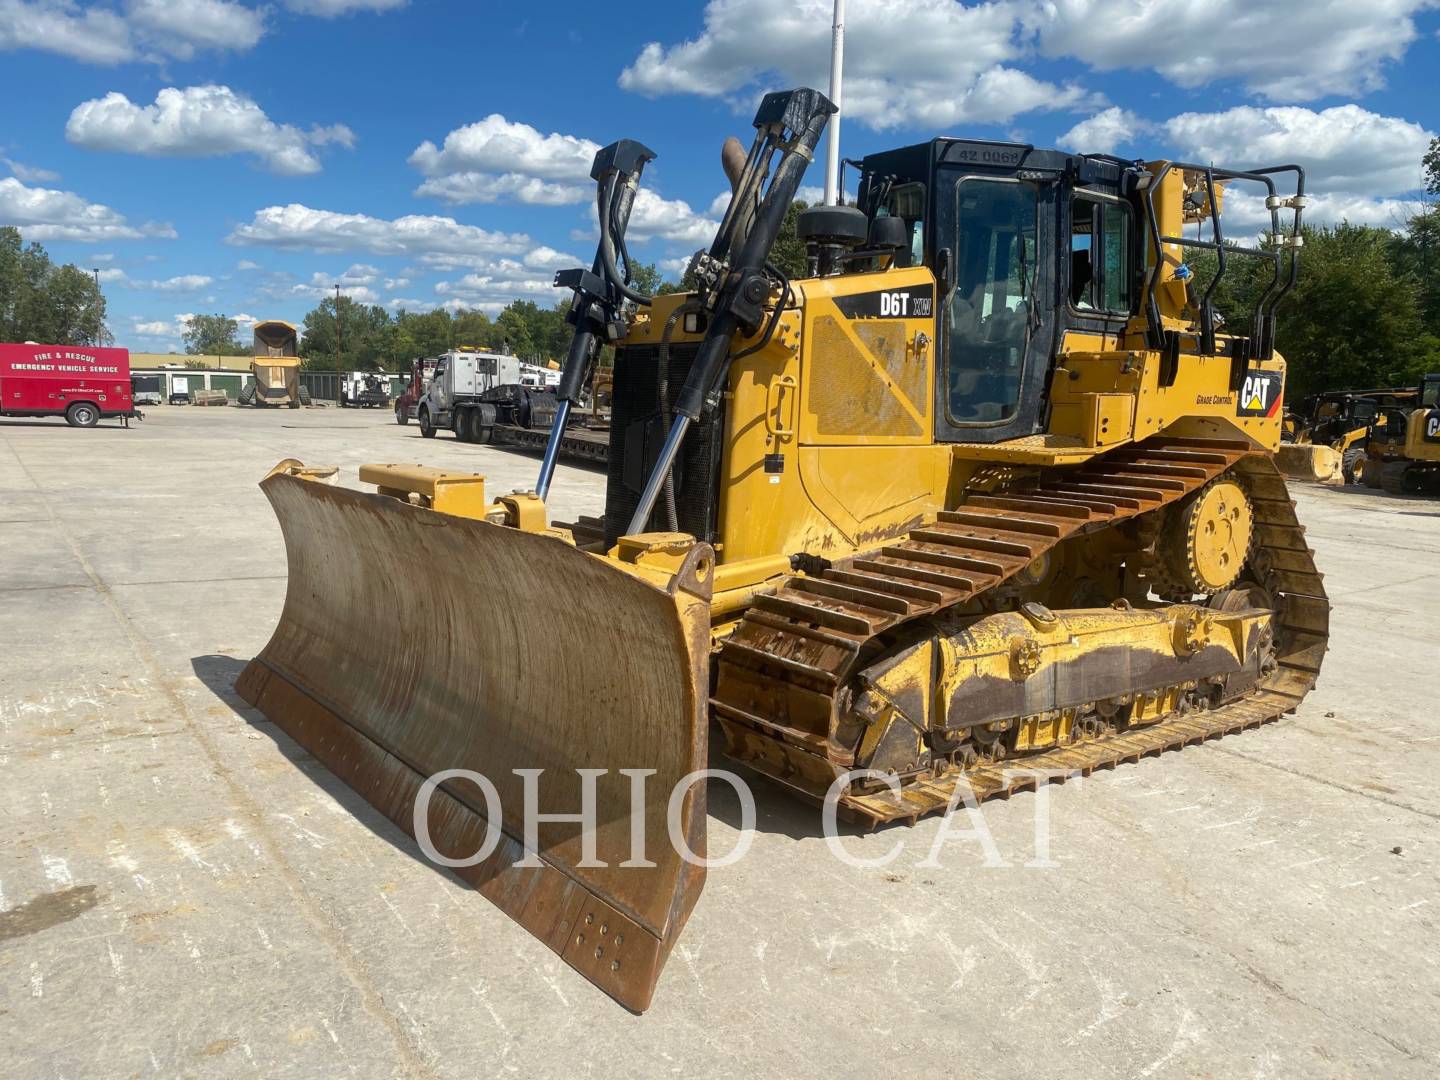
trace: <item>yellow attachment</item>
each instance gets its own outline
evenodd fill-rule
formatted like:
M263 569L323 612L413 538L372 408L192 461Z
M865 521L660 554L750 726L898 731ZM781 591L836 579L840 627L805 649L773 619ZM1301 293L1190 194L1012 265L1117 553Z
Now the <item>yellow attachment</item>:
M1285 476L1295 479L1325 484L1341 484L1343 459L1341 451L1325 445L1308 443L1281 443L1276 454L1276 465Z
M380 493L447 514L475 519L485 519L489 508L485 496L485 481L482 475L456 472L415 464L369 464L360 466L359 475L361 482L376 485Z
M415 506L391 497L314 483L297 462L261 483L284 533L290 583L275 636L235 684L237 692L405 831L415 830L416 797L424 780L444 770L468 770L443 782L429 803L428 831L435 849L449 859L474 859L492 825L501 831L488 855L455 871L570 965L632 1010L646 1008L661 968L701 889L704 867L686 862L671 840L672 830L695 855L705 855L704 784L685 779L707 764L709 587L696 570L714 565L710 547L692 543L660 584L554 538ZM366 475L439 501L480 491L479 477L447 485L447 473L410 466L370 466ZM530 843L524 828L527 804L541 815L575 815L587 800L595 807L591 821L542 819ZM540 770L533 787L518 770Z

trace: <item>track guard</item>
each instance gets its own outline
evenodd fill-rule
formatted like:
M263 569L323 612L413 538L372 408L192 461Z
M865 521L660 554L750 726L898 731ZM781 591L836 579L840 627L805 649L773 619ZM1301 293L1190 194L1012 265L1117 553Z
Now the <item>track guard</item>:
M682 778L706 767L710 548L695 544L665 588L558 540L412 506L395 499L326 485L289 461L262 481L285 536L289 578L283 616L268 646L241 672L236 691L412 837L415 797L426 778L444 769L467 769L488 776L498 792L501 840L487 859L455 872L622 1005L638 1013L648 1006L661 969L701 891L705 869L683 859L668 839L667 809ZM474 783L461 779L444 782L430 801L429 831L437 851L464 859L479 850L487 832L486 797ZM582 806L580 769L607 770L595 782L595 858L602 866L582 866L582 834L577 822L541 822L536 866L523 866L524 782L513 770L539 768L538 814L575 814ZM677 799L678 830L698 857L705 855L705 787L699 782ZM619 770L650 770L637 816L645 825L644 866L620 866L632 857L631 778Z

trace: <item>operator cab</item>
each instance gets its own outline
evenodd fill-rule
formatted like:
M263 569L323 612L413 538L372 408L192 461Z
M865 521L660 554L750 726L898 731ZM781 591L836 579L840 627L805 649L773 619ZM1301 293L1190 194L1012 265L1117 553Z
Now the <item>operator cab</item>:
M1209 241L1166 235L1146 193L1160 182L1143 164L1110 157L1075 155L1018 144L945 138L871 155L861 161L857 208L869 219L900 218L911 264L928 266L938 280L937 337L940 372L936 388L936 437L938 441L995 443L1046 430L1045 406L1052 365L1068 332L1097 336L1109 348L1126 347L1131 318L1146 314L1145 347L1167 349L1176 364L1181 351L1233 355L1240 369L1250 356L1269 358L1274 306L1288 287L1282 280L1280 245L1273 252L1225 244L1220 230L1218 193L1235 179L1261 183L1274 196L1274 185L1264 173L1242 174L1189 165L1160 166L1183 171L1186 184L1185 220L1210 224ZM1147 289L1147 251L1160 251L1163 242L1167 254L1193 247L1272 259L1276 267L1275 284L1265 292L1255 313L1254 338L1214 339L1221 321L1209 302L1226 260L1201 296L1189 293L1197 329L1187 335L1165 326L1153 289Z
M1440 373L1424 376L1420 390L1420 404L1422 408L1440 408Z

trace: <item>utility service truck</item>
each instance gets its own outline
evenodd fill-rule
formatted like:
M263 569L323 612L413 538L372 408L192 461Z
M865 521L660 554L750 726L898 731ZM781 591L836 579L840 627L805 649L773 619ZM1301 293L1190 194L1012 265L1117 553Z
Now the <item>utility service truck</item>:
M0 343L0 416L25 417L61 416L73 427L94 427L103 416L128 418L137 415L133 405L127 349L27 343Z

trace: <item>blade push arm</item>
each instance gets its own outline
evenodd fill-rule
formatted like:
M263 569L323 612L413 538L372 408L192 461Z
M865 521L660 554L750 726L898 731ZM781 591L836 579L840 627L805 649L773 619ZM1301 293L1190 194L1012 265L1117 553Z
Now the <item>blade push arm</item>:
M617 252L623 256L625 235L643 167L657 155L635 140L619 140L598 151L590 174L597 183L597 202L600 236L591 269L575 268L556 273L554 286L571 288L574 296L566 319L574 328L557 391L558 405L541 465L535 493L543 500L547 495L572 406L577 403L602 346L620 340L626 331L621 308L626 300L645 305L651 300L629 287L628 272L623 276L617 266Z
M737 332L754 333L764 320L764 305L772 289L765 267L785 217L828 119L837 109L823 94L807 88L768 94L762 101L753 124L758 131L713 246L696 267L701 286L701 303L711 311L708 329L678 397L676 418L649 478L627 532L643 533L690 425L705 411L715 407L728 366L731 344ZM759 194L777 150L781 156L762 199Z

